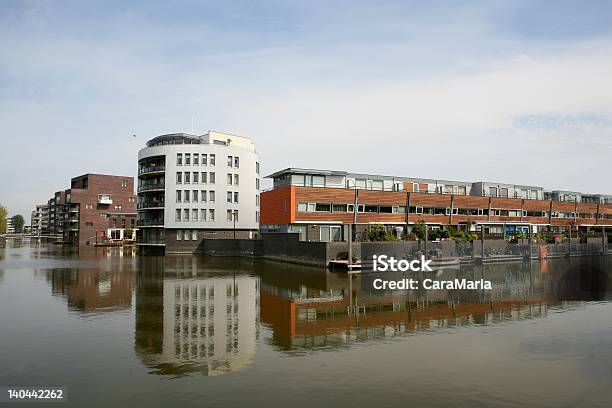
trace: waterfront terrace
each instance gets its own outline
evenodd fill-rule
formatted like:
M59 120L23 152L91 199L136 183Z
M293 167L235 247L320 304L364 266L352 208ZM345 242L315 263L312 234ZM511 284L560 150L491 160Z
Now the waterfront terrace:
M538 186L488 182L472 182L387 176L316 169L288 168L266 176L273 179L273 188L261 194L261 227L264 232L297 232L303 241L347 241L348 225L352 225L352 239L363 240L373 224L382 224L399 239L411 232L415 223L422 221L431 229L482 230L485 235L503 237L517 233L561 233L569 229L587 234L603 226L612 226L612 196L555 190L550 191Z

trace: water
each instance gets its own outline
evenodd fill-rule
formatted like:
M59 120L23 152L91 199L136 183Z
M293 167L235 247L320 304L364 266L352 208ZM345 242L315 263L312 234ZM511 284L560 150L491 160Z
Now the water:
M428 406L476 407L481 406L612 406L612 258L562 259L540 263L445 269L440 276L492 279L494 291L376 291L371 288L371 276L349 276L306 267L259 261L192 256L138 257L128 249L83 248L79 251L48 247L22 246L10 243L0 254L0 386L66 386L68 391L68 406L229 406Z

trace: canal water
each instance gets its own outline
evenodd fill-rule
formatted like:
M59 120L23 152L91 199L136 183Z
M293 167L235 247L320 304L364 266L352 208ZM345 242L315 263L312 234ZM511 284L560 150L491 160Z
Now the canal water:
M373 275L351 276L313 268L263 261L195 256L137 257L130 248L85 248L69 250L58 247L9 244L0 253L0 386L66 386L69 401L62 406L117 407L179 406L184 407L284 406L297 407L327 406L506 407L612 406L612 260L604 257L562 259L530 263L437 270L436 275L447 278L490 279L493 283L493 290L377 291L372 288ZM402 278L402 274L384 276Z

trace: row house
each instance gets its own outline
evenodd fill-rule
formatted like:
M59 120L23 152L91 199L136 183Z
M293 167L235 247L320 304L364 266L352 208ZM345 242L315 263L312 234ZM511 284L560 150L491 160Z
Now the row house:
M353 225L353 238L357 240L364 239L371 224L384 224L399 237L410 231L415 223L423 221L432 229L445 229L451 226L460 229L480 225L486 234L510 234L515 232L528 231L531 225L533 232L563 230L571 226L585 230L593 226L612 225L612 201L607 201L609 196L574 194L574 201L557 199L541 187L487 182L470 182L385 176L312 169L288 168L267 176L273 179L273 189L261 193L261 231L299 233L302 240L315 241L338 241L347 239L348 225Z

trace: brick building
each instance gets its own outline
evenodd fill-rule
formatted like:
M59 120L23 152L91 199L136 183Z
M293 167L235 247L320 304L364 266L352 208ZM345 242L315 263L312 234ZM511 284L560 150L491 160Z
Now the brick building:
M527 232L531 226L533 231L561 231L569 227L585 231L593 227L604 225L612 226L612 195L571 193L560 191L544 191L543 187L484 182L466 182L373 175L324 170L289 168L267 176L273 179L273 189L261 193L261 231L295 232L300 234L300 239L308 241L339 241L347 239L348 225L352 225L353 239L364 240L371 224L382 224L399 237L410 231L416 222L424 221L430 229L446 229L450 226L464 230L469 225L483 229L485 234L496 234L503 236L517 232Z
M48 202L48 227L42 233L61 235L64 242L75 244L92 244L110 239L123 239L125 230L136 228L136 198L134 192L134 177L94 174L89 173L71 179L71 187L66 190L56 192Z

